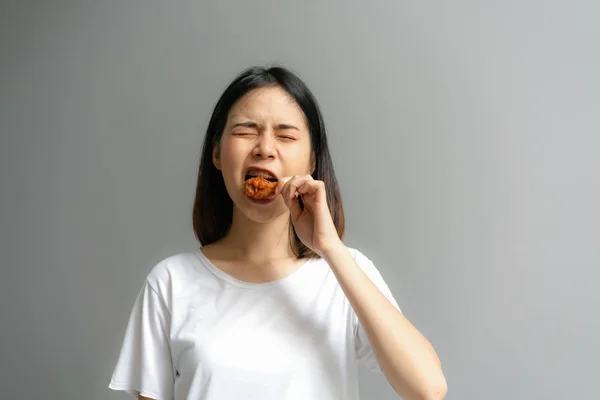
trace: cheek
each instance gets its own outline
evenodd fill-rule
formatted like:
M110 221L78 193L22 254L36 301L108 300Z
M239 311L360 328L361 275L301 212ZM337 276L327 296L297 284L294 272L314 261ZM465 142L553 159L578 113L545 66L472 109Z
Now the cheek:
M286 157L287 164L291 171L290 172L294 175L303 175L308 173L310 169L310 157L311 155L310 148L306 148L302 147L299 147L288 153Z
M243 150L240 146L236 146L233 142L227 140L223 140L221 150L221 155L222 170L225 175L230 173L243 163L244 157Z

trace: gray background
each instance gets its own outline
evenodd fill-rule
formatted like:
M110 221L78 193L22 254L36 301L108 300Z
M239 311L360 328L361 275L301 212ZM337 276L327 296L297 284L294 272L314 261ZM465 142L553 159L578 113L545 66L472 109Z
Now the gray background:
M298 72L314 91L323 108L348 217L347 242L373 258L405 312L438 349L449 384L448 399L569 399L597 397L600 324L598 286L600 259L600 76L600 7L596 1L385 1L367 2L155 1L2 1L0 8L0 152L1 216L0 343L2 399L125 399L107 388L130 310L145 275L157 261L174 253L196 248L190 217L200 145L212 106L233 76L248 65L280 62ZM361 371L364 399L394 399L394 395L382 376Z

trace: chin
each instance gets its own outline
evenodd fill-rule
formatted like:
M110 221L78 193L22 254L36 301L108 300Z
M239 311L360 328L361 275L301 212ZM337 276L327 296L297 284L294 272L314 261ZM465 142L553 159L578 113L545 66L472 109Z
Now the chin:
M268 223L288 213L288 210L281 198L276 199L269 203L265 204L254 204L248 199L244 197L241 201L235 205L247 218L257 223Z

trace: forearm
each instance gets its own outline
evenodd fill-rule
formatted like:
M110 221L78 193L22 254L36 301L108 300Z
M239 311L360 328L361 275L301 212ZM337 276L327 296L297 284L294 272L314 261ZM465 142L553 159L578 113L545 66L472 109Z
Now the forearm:
M341 244L328 252L324 256L346 295L366 333L382 371L397 393L406 399L443 399L446 392L446 383L441 368L439 359L430 343L379 290L357 264L347 248Z

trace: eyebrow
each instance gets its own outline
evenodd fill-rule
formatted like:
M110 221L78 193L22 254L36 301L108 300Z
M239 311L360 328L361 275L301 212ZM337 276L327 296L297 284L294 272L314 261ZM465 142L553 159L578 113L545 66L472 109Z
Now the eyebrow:
M285 129L299 130L296 126L288 124L280 124L275 127L275 128L279 130L287 130Z
M254 122L248 121L244 122L241 122L236 124L231 128L241 127L256 128L257 126L258 125Z
M256 128L259 126L254 122L250 121L246 121L244 122L237 123L231 128L242 127L252 128ZM285 129L299 130L296 126L289 124L279 124L275 126L276 131L277 130L287 130Z

